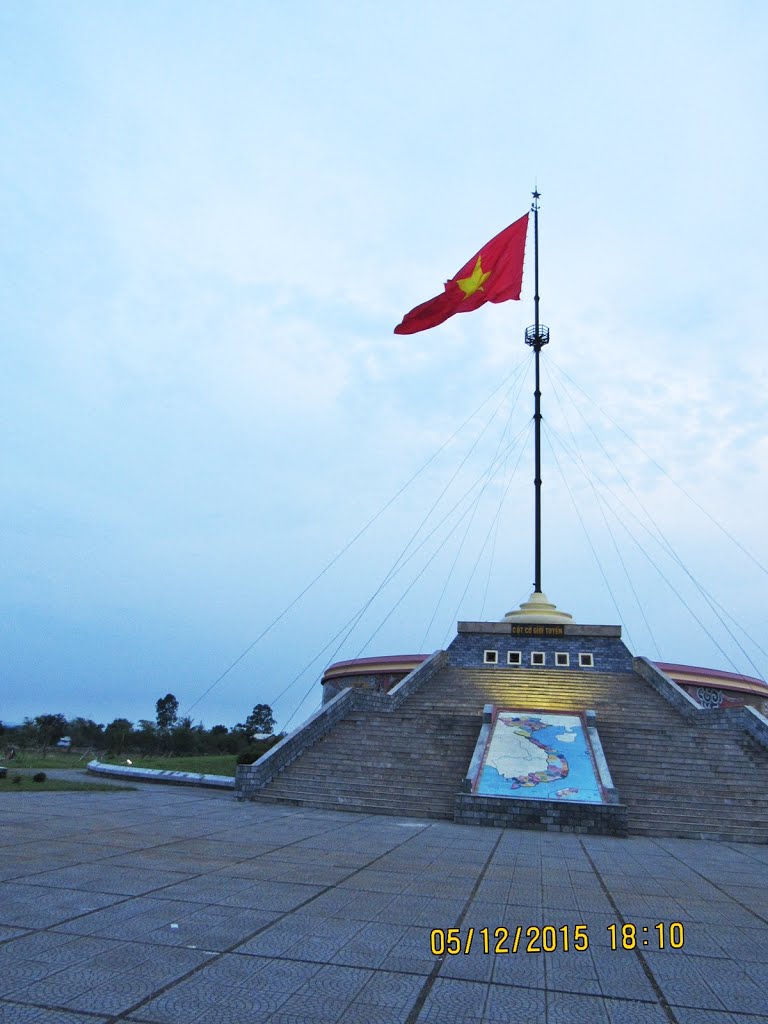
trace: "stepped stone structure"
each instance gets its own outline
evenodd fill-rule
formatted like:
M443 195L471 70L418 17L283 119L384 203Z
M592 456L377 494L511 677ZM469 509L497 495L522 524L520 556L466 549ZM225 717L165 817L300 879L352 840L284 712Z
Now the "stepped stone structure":
M497 622L462 622L450 647L424 660L387 692L364 686L364 675L327 701L317 713L252 766L239 766L236 787L239 798L394 815L551 830L716 839L768 843L768 720L752 706L702 706L653 662L630 655L618 626L576 624L568 615L541 608L541 602ZM506 799L478 802L472 794L469 773L488 706L532 711L593 712L613 806Z

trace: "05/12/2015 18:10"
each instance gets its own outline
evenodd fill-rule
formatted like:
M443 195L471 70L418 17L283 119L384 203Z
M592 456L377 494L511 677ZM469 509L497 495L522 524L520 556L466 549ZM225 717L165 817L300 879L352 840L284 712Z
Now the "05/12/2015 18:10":
M461 928L432 929L430 933L430 952L437 957L460 955L469 955L473 947L484 954L546 953L558 950L580 952L588 950L591 944L587 925L572 926L564 925L557 927L553 925L508 928L503 926L493 929L486 927L477 929L470 926L464 933ZM626 922L621 924L611 923L606 927L609 937L609 949L614 950L633 950L641 947L681 949L684 943L684 928L682 922L674 921L669 923L659 922L651 927Z

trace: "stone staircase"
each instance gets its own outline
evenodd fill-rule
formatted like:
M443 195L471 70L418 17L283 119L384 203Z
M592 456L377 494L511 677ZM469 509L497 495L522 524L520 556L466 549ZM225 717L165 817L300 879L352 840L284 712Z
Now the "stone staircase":
M324 737L285 769L258 795L257 799L390 815L448 819L453 818L454 800L472 755L480 726L481 714L457 714L439 709L426 716L421 709L410 711L407 700L401 711L390 713L354 712L340 722Z
M538 710L597 709L599 734L621 802L627 805L630 834L768 842L768 751L745 734L742 738L684 717L638 675L539 669L443 668L391 713L353 712L260 791L256 799L401 816L452 819L454 800L471 759L480 726L484 703Z

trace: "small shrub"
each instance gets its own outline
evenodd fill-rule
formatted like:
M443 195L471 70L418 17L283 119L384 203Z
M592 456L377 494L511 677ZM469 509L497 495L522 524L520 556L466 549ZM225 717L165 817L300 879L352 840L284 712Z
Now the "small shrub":
M261 752L246 751L237 756L237 765L251 765L261 756Z
M22 776L19 774L17 774L12 777L12 780L11 780L13 784L20 784L22 781Z
M33 781L37 783L42 783L46 781L47 777L46 773L41 771L36 773L33 777Z

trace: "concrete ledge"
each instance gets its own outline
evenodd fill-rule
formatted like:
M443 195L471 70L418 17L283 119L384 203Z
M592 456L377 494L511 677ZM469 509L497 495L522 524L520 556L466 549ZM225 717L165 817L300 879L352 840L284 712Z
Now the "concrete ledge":
M485 704L483 710L482 724L469 766L461 787L462 793L471 793L476 780L481 768L493 721L494 704Z
M421 685L434 675L447 664L448 658L446 651L442 650L436 652L407 676L384 696L391 702L390 709L394 711L407 697L420 688Z
M238 765L235 786L237 798L242 799L251 796L263 787L302 753L306 749L316 743L339 721L356 707L355 688L347 687L320 708L295 730L287 735L251 765Z
M443 651L438 651L416 668L389 692L382 694L347 687L319 709L295 730L274 746L252 765L238 765L235 787L237 799L244 799L252 797L301 754L316 743L351 712L357 710L386 713L395 711L403 701L446 663L448 655Z
M670 677L645 657L635 657L633 663L635 672L648 683L683 715L688 718L700 717L702 710L689 694Z
M538 623L532 622L528 625L555 626L562 627L564 636L579 637L595 636L600 637L616 637L620 638L622 633L621 626L575 624L566 622L560 623ZM512 626L518 626L526 623L503 621L499 622L459 621L457 625L457 632L471 634L494 634L512 636Z
M109 776L148 782L182 785L193 785L211 788L234 789L236 780L232 777L208 774L161 770L146 769L130 766L114 765L103 763L95 760L88 763L87 770L96 775Z
M588 625L582 624L566 623L564 628L565 630L565 635L574 637L583 636L612 637L621 638L622 634L622 627L619 625Z
M627 833L627 809L625 805L580 803L572 801L562 802L482 796L460 793L455 800L454 821L461 824L480 826L538 830L542 831L625 837Z
M746 732L768 751L768 719L751 706L746 705L738 708L722 708L706 710L708 724L712 724L715 728L732 730L736 729Z
M588 739L592 749L598 776L598 780L602 788L606 801L611 804L620 804L620 799L612 779L597 728L597 711L589 708L585 713Z
M746 733L768 751L768 719L750 705L733 708L703 708L678 684L674 680L646 658L639 657L634 659L635 671L682 714L689 719L696 718L710 728L729 731L733 733Z
M470 633L495 634L511 636L511 622L490 622L468 621L459 621L457 624L457 633Z

